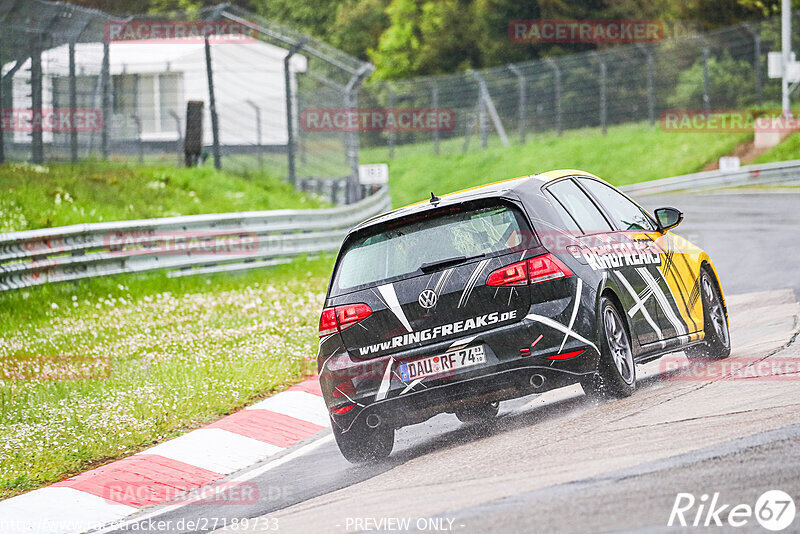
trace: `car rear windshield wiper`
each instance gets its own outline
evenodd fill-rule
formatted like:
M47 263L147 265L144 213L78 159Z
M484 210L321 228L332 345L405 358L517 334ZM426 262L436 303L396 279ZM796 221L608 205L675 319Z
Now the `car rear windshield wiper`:
M471 257L459 256L428 263L425 263L420 266L420 270L425 273L433 271L440 268L460 264L473 259L485 256L485 254L479 254Z

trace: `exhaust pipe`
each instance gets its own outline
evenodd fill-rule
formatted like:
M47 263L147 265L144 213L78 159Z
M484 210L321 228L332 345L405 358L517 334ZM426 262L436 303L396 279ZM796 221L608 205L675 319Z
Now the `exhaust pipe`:
M541 388L544 384L546 379L545 378L545 377L539 374L533 374L530 378L530 385L537 389Z
M368 415L366 419L366 425L370 428L374 429L378 427L382 424L382 419L378 415L373 413Z

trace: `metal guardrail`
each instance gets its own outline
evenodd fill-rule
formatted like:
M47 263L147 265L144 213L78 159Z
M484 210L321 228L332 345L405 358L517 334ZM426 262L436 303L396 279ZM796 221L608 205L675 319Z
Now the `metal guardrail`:
M734 187L760 185L791 184L800 185L800 160L794 160L765 164L744 166L733 170L713 170L629 185L621 187L624 192L631 195L655 194L674 191L685 190L699 191L727 187Z
M384 187L376 193L355 204L327 209L281 210L188 216L143 220L85 224L4 234L0 235L0 291L92 277L168 269L171 276L242 270L286 262L299 255L337 251L348 230L360 222L392 208L388 188Z

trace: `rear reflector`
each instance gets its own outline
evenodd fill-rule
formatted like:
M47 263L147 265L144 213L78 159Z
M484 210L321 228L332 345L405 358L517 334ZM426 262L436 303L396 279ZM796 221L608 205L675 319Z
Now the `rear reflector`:
M338 415L342 415L347 413L355 407L355 405L353 404L347 404L341 407L333 408L330 411L333 413Z
M372 314L371 308L367 305L363 303L353 304L324 309L320 318L319 333L319 337L323 337L344 330L368 317Z
M573 276L572 271L550 253L505 266L490 273L486 283L489 286L498 287L517 286L535 284L557 279Z
M585 349L581 350L565 353L549 356L546 357L546 359L557 360L563 360L570 359L576 357L585 352Z

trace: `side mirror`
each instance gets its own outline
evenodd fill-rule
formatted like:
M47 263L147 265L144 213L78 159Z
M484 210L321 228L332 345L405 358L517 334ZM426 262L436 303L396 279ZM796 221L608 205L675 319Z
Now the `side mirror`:
M669 207L663 207L655 210L654 214L658 225L658 231L663 233L672 228L676 227L683 219L683 213L677 209Z

